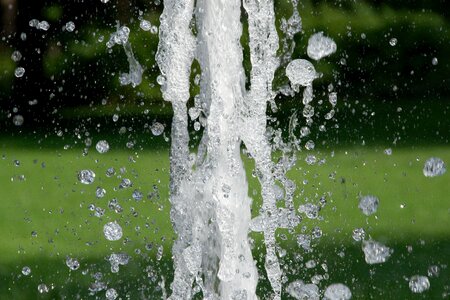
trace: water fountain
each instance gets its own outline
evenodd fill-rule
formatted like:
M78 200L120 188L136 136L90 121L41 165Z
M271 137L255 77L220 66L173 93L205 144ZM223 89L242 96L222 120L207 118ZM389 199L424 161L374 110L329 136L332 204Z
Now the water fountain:
M274 293L273 299L281 299L281 271L276 251L275 231L279 228L295 228L300 222L292 201L296 185L284 175L295 162L295 155L290 157L293 145L285 145L283 160L276 165L272 160L272 147L269 142L266 130L266 106L273 102L276 94L272 87L275 70L280 66L280 59L277 55L279 40L275 22L274 4L272 0L244 0L243 5L248 17L249 43L252 66L249 90L245 86L246 79L243 64L243 51L240 41L243 29L240 0L224 1L183 1L173 0L164 2L164 11L161 17L160 38L157 59L160 68L163 98L172 103L174 114L172 125L171 166L171 218L178 237L173 248L175 272L171 299L191 299L193 282L200 286L205 299L257 299L256 292L258 276L248 240L248 230L263 232L266 251L265 260L265 269ZM295 60L289 63L286 72L294 89L298 91L300 85L305 87L303 102L309 111L314 111L310 104L313 99L312 82L317 76L312 64L306 60ZM248 186L240 154L242 144L247 150L249 155L254 159L262 192L263 204L258 216L251 219L251 200L248 195ZM196 154L190 154L189 146L188 119L193 110L200 110L204 118L204 132ZM188 111L187 102L190 97L189 91L191 67L195 58L201 66L201 89L197 106ZM316 59L332 54L336 49L334 42L320 34L309 44L308 53ZM302 27L294 2L294 14L287 26L291 36ZM277 199L277 189L283 186L281 199ZM277 201L284 200L283 207L277 206Z

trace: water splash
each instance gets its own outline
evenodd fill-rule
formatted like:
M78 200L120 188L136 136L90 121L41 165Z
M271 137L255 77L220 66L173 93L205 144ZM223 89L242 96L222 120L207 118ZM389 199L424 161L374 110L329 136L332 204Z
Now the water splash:
M220 1L198 0L167 0L161 16L160 40L156 59L161 71L158 82L161 86L164 99L171 102L174 112L172 127L170 200L171 204L171 218L177 237L172 250L175 270L170 299L190 299L196 292L202 291L204 299L257 299L256 292L258 276L247 235L250 230L263 233L266 251L265 272L273 290L273 299L281 299L282 273L278 257L275 233L278 228L294 229L300 223L300 217L296 214L293 202L295 184L286 177L286 172L296 163L295 150L299 141L291 134L291 141L286 143L279 137L273 146L268 137L279 135L278 131L268 131L266 111L267 103L273 103L276 94L271 87L275 72L282 62L290 61L293 50L293 35L301 30L301 21L296 7L298 2L293 0L294 14L284 25L285 37L282 42L285 54L280 59L277 55L279 40L275 24L274 0L244 0L243 5L248 17L249 44L252 67L250 74L250 88L246 90L242 48L240 41L242 32L240 0ZM286 72L295 90L300 85L305 86L304 105L313 101L312 82L317 76L313 65L305 60L295 60L289 64ZM242 144L255 162L255 172L260 183L263 202L258 216L251 220L251 200L248 196L248 185L240 153ZM200 86L200 94L195 97L195 107L188 109L191 66L195 58L201 66L201 75L196 81ZM203 135L196 154L190 154L188 126L189 117L197 123L196 130L204 127ZM284 153L277 164L272 161L272 152L275 148ZM308 109L307 118L311 120L315 109ZM291 123L292 133L296 126L294 119ZM197 35L193 34L192 25L195 24ZM200 289L193 290L194 282ZM280 207L276 202L285 203Z

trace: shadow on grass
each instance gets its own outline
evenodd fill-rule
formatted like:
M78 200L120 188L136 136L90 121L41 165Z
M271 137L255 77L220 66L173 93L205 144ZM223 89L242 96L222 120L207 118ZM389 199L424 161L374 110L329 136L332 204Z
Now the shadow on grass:
M322 292L328 284L340 282L349 286L353 294L353 299L442 299L449 290L448 281L450 271L447 266L450 249L450 239L401 242L388 245L395 251L387 262L377 265L369 265L365 263L362 251L358 243L346 246L336 240L318 242L312 253L305 253L296 246L286 246L287 254L281 259L286 277L283 286L286 287L289 282L299 279L310 282L313 275L321 275L329 279L323 279L319 286ZM95 277L109 288L115 288L122 299L162 299L161 285L164 277L164 286L168 291L172 277L172 263L168 255L158 262L153 258L135 254L129 264L121 267L119 273L111 273L110 265L104 258L82 261L80 269L72 272L64 265L64 259L38 259L0 267L0 299L69 299L104 298L105 289L95 293L88 290L95 281ZM413 294L408 287L408 278L414 275L427 275L428 269L432 264L440 267L439 277L430 277L431 289L421 294ZM271 299L271 290L263 271L263 251L258 250L257 258L261 282L258 286L258 294L261 299ZM37 287L40 283L44 283L51 288L47 294L39 294ZM20 271L25 264L32 268L31 276L23 276ZM304 264L312 259L318 264L312 268L306 268ZM290 299L286 293L282 299ZM326 264L327 273L323 265ZM201 295L195 298L201 299Z

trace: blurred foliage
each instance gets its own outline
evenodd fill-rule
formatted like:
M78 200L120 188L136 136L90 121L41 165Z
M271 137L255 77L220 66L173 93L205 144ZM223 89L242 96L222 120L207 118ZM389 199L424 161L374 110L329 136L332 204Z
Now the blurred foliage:
M64 116L80 112L89 113L91 107L108 106L104 113L113 112L116 108L134 111L144 111L151 104L162 99L156 79L159 72L154 59L159 36L139 29L139 21L145 19L158 26L162 4L157 5L151 1L135 1L117 0L104 4L100 2L35 1L17 0L16 32L7 36L3 35L0 50L0 119L11 118L13 110L25 115L37 123L52 124L62 118L61 110ZM301 1L298 8L303 20L303 31L296 35L294 58L306 56L306 47L309 36L315 32L321 31L335 39L339 52L314 64L324 76L315 83L319 90L327 89L323 84L333 82L342 98L357 98L363 101L373 99L381 101L400 99L424 99L446 101L449 94L448 76L450 63L447 48L450 42L448 15L441 7L440 1L348 1ZM143 82L136 88L120 86L118 78L120 73L128 71L128 63L123 50L119 45L108 50L106 43L119 24L128 26L131 30L130 40L137 60L145 67ZM277 23L283 18L289 18L292 12L292 5L288 0L276 1ZM13 50L19 50L24 57L16 64L26 69L24 78L14 78L14 63L9 58ZM34 18L48 21L51 27L47 32L31 28L27 22ZM62 27L69 21L74 21L76 28L74 32L66 32ZM279 85L288 83L281 68L276 80ZM393 38L398 39L397 46L390 46L389 42ZM30 106L29 101L37 99L39 104ZM431 64L433 57L438 59L438 65ZM243 44L248 39L244 28ZM21 39L21 33L26 33L26 40ZM247 54L245 65L250 68Z

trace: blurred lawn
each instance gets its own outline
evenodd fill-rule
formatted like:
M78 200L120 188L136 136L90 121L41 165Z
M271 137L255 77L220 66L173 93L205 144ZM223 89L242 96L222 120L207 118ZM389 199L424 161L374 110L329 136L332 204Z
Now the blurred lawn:
M155 151L117 150L118 146L111 142L111 151L101 156L92 148L87 156L83 156L81 149L19 147L9 140L0 141L0 225L1 230L0 257L0 299L24 299L45 298L37 293L37 285L42 282L55 287L47 298L85 298L92 274L100 271L104 273L104 281L124 295L128 293L132 299L158 296L157 282L152 282L145 271L146 265L152 265L155 272L166 277L166 288L171 280L170 244L173 237L169 217L168 190L168 148ZM283 259L288 267L286 273L290 279L303 278L307 280L314 274L325 274L319 264L328 263L330 279L323 281L322 288L334 281L346 282L355 294L355 299L383 298L392 299L440 298L448 285L449 269L442 267L440 278L430 278L431 290L419 296L410 293L404 278L417 274L426 275L428 267L433 264L447 265L450 251L450 194L449 173L437 178L425 178L422 173L423 163L433 155L450 162L450 148L445 146L395 148L391 157L384 154L382 148L370 147L337 149L333 157L330 151L317 150L315 154L319 159L327 159L324 165L307 166L304 160L306 153L299 153L299 162L289 175L298 184L296 201L297 205L306 200L316 204L321 195L327 194L327 204L320 214L324 220L305 220L302 224L307 234L317 225L323 230L324 236L313 243L314 252L306 254L295 244L295 236L282 244L289 254ZM365 264L360 245L352 240L351 233L355 227L363 227L372 238L394 248L394 253L387 263L375 266ZM380 198L380 206L375 216L366 217L357 209L359 194L373 194ZM105 258L113 252L123 251L132 256L132 261L117 274L111 274ZM110 220L117 220L124 230L124 238L118 242L106 242L101 227ZM94 185L81 185L77 179L77 172L82 169L92 169L97 175ZM304 255L304 262L313 258L319 263L317 268L306 270L299 261L290 262L294 254ZM72 273L65 265L66 256L79 258L81 269ZM117 214L107 208L107 202L115 197L123 207L123 213ZM99 219L87 208L90 203L106 209L106 215ZM117 189L123 177L133 180L133 188ZM258 234L251 234L256 239L255 256L259 258L263 251ZM108 190L106 196L100 200L95 197L95 190L98 185ZM132 193L136 188L143 192L145 198L138 203L132 198ZM20 271L25 264L32 268L32 278L21 276ZM155 258L158 245L164 245L164 256L159 262ZM250 190L258 190L258 183L249 174ZM115 167L117 174L109 178L104 174L109 167ZM266 294L267 285L262 281L260 292ZM247 169L251 174L252 162L246 158ZM146 243L152 243L151 251L144 248ZM31 231L37 231L37 237L32 237ZM406 245L412 246L412 252L407 251ZM261 200L256 197L256 208ZM124 174L120 174L120 168L125 168ZM16 167L15 160L21 161Z

